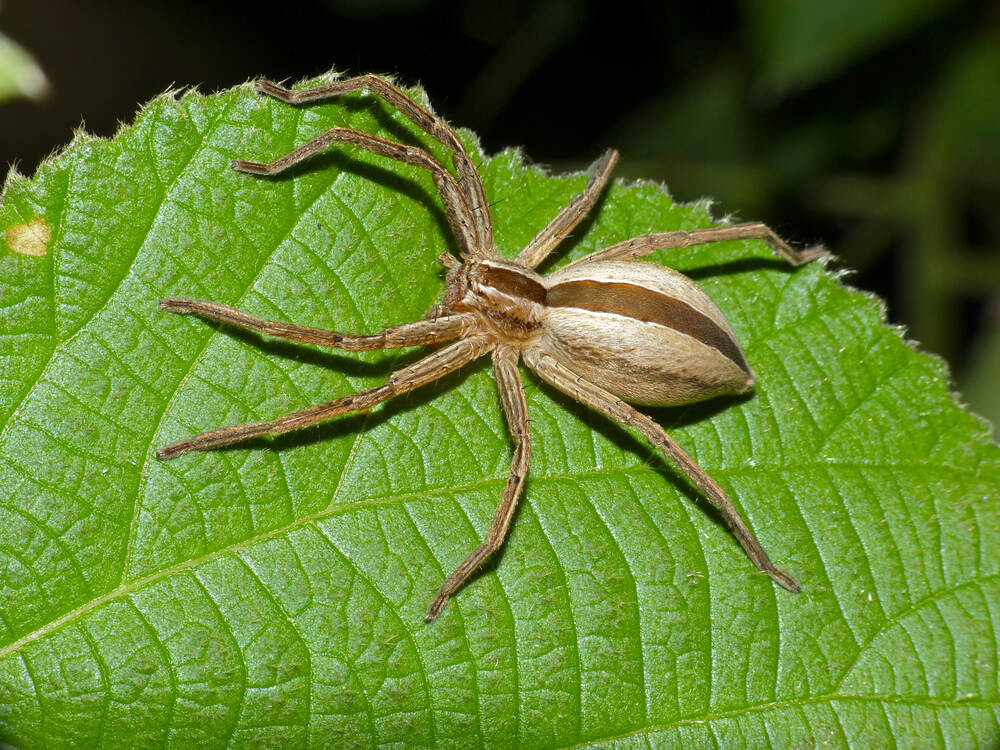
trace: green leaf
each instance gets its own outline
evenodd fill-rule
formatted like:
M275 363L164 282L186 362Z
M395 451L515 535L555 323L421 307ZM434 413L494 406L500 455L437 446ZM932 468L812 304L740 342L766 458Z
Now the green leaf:
M484 363L363 415L250 446L158 462L155 448L209 427L269 417L380 382L416 351L344 355L268 341L157 311L165 295L214 299L260 315L342 330L370 331L420 317L444 289L435 256L454 245L431 180L416 169L339 147L281 179L256 179L230 170L232 158L271 159L336 124L421 143L430 140L367 94L304 109L258 99L247 86L217 95L160 96L110 143L82 135L30 179L9 178L0 216L0 740L19 748L86 747L576 746L733 747L975 747L999 741L997 632L1000 609L1000 457L983 424L954 404L941 362L916 351L884 323L880 302L847 289L817 263L791 271L758 242L729 243L655 255L696 278L727 312L759 377L754 397L652 413L731 494L773 558L803 583L801 595L786 593L757 571L685 479L634 435L528 378L534 458L524 498L506 547L429 626L421 618L437 587L487 529L508 469L510 447L489 367ZM585 184L586 176L549 177L511 150L481 162L502 253L512 255ZM707 205L677 205L656 185L615 186L556 263L639 233L710 225Z

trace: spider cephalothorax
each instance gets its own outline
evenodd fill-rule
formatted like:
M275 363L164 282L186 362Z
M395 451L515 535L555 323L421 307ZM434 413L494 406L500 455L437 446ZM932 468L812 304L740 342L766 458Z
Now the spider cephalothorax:
M530 269L513 262L496 260L472 260L461 265L448 274L448 287L442 305L448 311L474 313L499 340L509 339L511 343L523 343L538 337L546 312L546 288L543 278Z
M726 494L657 423L625 402L664 406L750 391L754 379L734 332L717 306L692 280L663 266L634 261L657 250L731 239L763 239L793 265L818 257L822 250L795 251L763 224L751 223L640 236L606 247L543 277L534 271L596 203L618 158L611 149L597 162L584 192L575 198L510 261L495 251L492 223L480 175L454 130L381 77L366 75L296 92L262 80L257 89L287 103L309 102L369 88L451 150L455 176L427 151L349 128L335 127L269 164L237 160L233 167L252 174L274 175L338 141L429 170L439 190L462 260L444 252L439 259L448 270L445 298L421 320L396 326L372 335L355 335L265 320L214 302L172 298L160 301L164 310L192 314L285 339L356 351L403 347L459 340L392 374L383 385L261 422L218 428L166 446L156 454L165 460L188 452L229 445L255 436L278 434L365 409L437 379L486 354L491 354L500 398L514 444L510 473L487 537L446 580L426 612L430 622L479 565L502 545L522 490L530 455L528 409L518 363L523 362L546 382L584 404L639 431L676 464L723 515L751 560L785 589L799 591L797 581L773 564Z

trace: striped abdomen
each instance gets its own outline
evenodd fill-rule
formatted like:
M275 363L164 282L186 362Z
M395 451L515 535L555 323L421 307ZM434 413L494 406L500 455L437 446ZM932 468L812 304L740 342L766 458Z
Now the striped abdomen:
M692 281L671 269L651 263L608 261L569 267L546 278L546 311L540 339L528 348L551 355L581 376L626 401L637 404L665 406L687 403L722 395L744 393L753 387L753 376L730 325L714 302Z

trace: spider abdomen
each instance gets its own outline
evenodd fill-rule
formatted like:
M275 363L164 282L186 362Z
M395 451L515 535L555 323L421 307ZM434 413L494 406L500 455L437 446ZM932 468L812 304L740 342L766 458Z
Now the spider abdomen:
M717 305L692 281L678 272L655 264L624 261L602 261L568 267L545 279L547 289L546 312L542 334L532 348L551 356L582 377L628 402L643 405L669 406L693 402L723 395L745 393L753 387L753 377L733 330Z

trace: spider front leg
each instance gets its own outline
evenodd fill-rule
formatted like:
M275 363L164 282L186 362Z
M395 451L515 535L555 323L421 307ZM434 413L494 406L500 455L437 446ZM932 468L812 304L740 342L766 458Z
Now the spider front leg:
M510 347L500 346L493 351L493 362L498 390L510 433L515 445L508 479L492 522L484 540L459 566L446 580L432 602L425 616L425 622L431 622L439 616L450 596L456 592L482 563L502 545L507 535L523 486L529 463L530 451L529 416L523 383L517 368L518 353Z
M517 262L534 269L565 239L594 206L599 198L619 158L618 151L609 148L602 156L595 166L594 171L583 192L574 198L522 249L517 258Z
M598 261L619 260L634 260L648 255L659 249L674 249L714 242L747 239L759 239L768 243L774 252L794 266L802 265L827 253L824 245L817 245L797 251L766 225L760 222L747 222L727 226L665 232L635 237L599 250L570 263L567 267Z
M169 298L159 301L160 309L180 314L193 314L205 319L283 339L352 351L379 350L432 344L459 337L471 331L476 326L472 316L465 314L443 315L388 328L376 334L366 335L349 334L288 323L264 320L232 307L209 301L180 298Z
M365 132L343 127L334 127L271 162L267 163L239 159L232 162L232 167L238 171L255 175L272 176L308 159L336 142L343 142L395 160L429 170L440 194L449 222L459 244L460 254L464 257L481 257L493 254L492 245L485 246L480 243L480 231L476 223L476 218L455 178L431 154L420 148L406 145Z
M394 396L402 394L443 377L490 350L493 344L489 336L481 335L460 340L392 374L383 385L283 415L270 421L241 424L213 430L167 445L156 452L159 459L171 459L189 452L219 448L262 435L276 435L306 427L348 413L366 410Z
M666 432L663 428L647 416L603 389L578 376L568 368L549 356L533 350L525 350L524 357L526 364L548 383L576 400L621 423L636 428L656 447L676 463L684 474L695 483L712 505L721 512L743 549L756 566L784 588L793 592L800 592L800 586L793 577L773 564L755 535L745 523L727 494Z
M256 86L258 91L289 104L311 103L359 91L367 88L403 114L430 135L452 150L453 159L459 178L459 187L476 219L475 225L480 247L493 247L493 233L491 217L480 175L463 144L452 127L446 121L433 115L418 104L401 90L382 77L372 74L365 74L353 78L338 80L322 85L306 89L292 90L265 80L257 81Z

